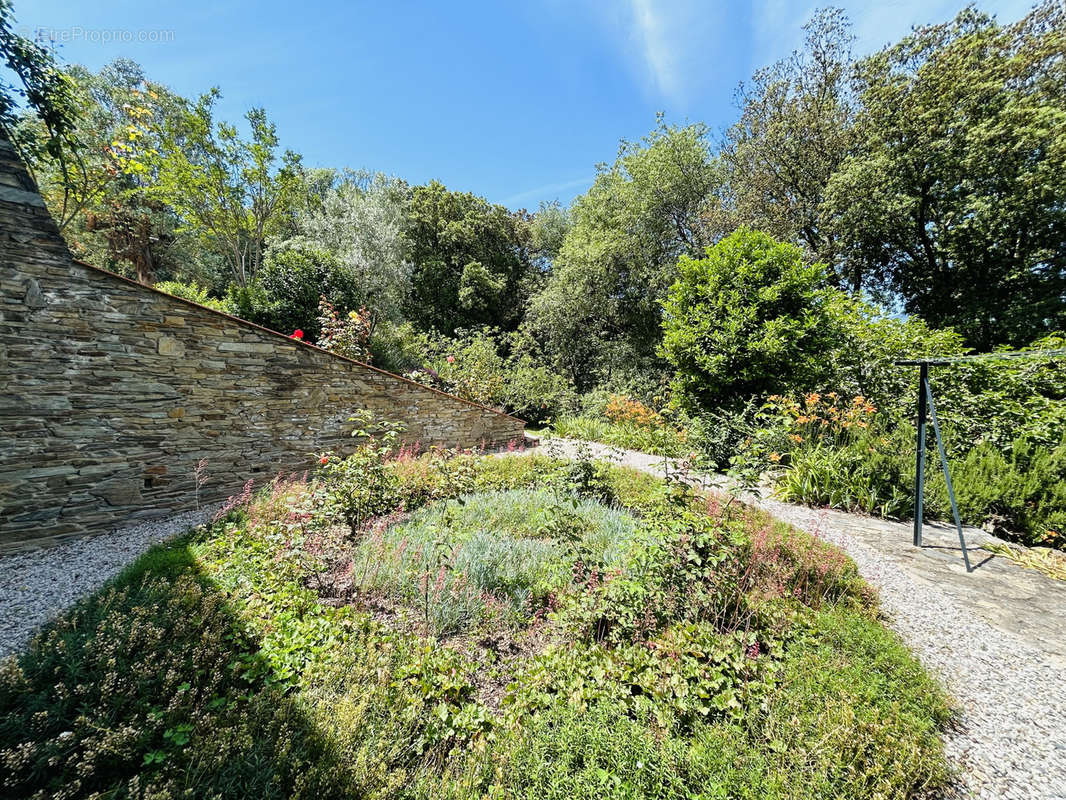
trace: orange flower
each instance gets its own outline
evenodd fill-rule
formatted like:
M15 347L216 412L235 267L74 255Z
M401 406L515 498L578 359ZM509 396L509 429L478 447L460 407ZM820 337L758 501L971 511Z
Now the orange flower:
M781 458L780 454L776 452L769 453L769 460L775 463L780 462Z

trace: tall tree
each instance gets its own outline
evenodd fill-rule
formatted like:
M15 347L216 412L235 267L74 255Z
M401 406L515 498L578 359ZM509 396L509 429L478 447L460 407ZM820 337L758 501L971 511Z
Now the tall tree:
M1066 104L1066 6L1047 1L1015 25L1000 26L991 18L968 7L951 22L919 28L900 42L859 63L857 82L861 106L858 146L830 182L823 216L843 244L842 257L849 270L873 271L883 298L900 297L904 309L937 326L954 326L970 344L984 349L999 344L1019 345L1066 324Z
M524 216L472 194L449 191L442 183L434 182L413 188L408 208L408 257L412 265L411 290L407 306L407 317L423 327L450 335L460 328L488 325L512 331L520 320L524 309L531 265L528 256L529 227Z
M220 95L216 88L184 107L182 113L167 121L159 132L160 146L152 159L156 174L155 195L174 208L188 230L192 230L228 264L233 280L245 287L254 276L261 262L267 238L289 218L285 208L300 187L301 158L289 149L279 154L276 129L262 108L253 108L246 115L251 134L249 139L243 139L233 125L214 121L213 106Z
M740 225L769 232L777 238L802 244L811 256L833 266L836 262L835 232L822 225L819 209L828 180L847 154L851 137L853 106L849 93L852 36L848 20L840 9L822 9L805 26L805 47L783 60L755 72L750 82L737 90L742 116L728 132L721 154L729 173L729 190L726 203L719 209L711 209L710 223L723 234ZM858 289L862 282L861 270L839 275L836 282Z
M138 64L122 58L93 73L81 66L72 66L68 72L74 84L81 166L80 180L70 182L59 159L43 158L35 164L39 186L73 251L82 259L132 276L145 283L176 277L198 277L198 259L175 235L177 219L168 206L148 193L156 178L150 166L150 154L160 146L154 131L180 108L181 99L162 86L149 81ZM31 127L35 121L28 119L23 124Z
M331 254L362 295L352 307L365 306L373 312L374 319L401 320L410 289L411 265L406 257L406 207L409 190L404 182L378 173L348 172L336 186L325 191L310 209L298 215L296 227L302 237Z
M709 242L703 216L721 183L718 166L711 156L705 126L670 127L660 119L658 127L640 142L623 142L613 166L602 165L593 187L573 204L570 224L546 286L532 301L527 329L533 339L541 343L558 369L585 389L602 380L625 380L646 371L657 363L656 348L660 339L661 301L674 278L679 254L698 255Z

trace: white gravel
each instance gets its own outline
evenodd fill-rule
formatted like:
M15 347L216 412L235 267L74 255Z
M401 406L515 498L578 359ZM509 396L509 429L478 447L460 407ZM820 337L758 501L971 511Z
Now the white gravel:
M879 589L882 608L890 623L926 667L939 676L960 710L959 724L945 736L945 753L958 774L952 796L985 800L1066 800L1066 685L1062 680L1064 665L1021 638L991 625L929 583L916 579L898 565L886 562L877 551L826 522L824 513L766 500L762 504L777 517L809 531L843 548L856 563L866 580Z
M31 550L0 557L0 658L20 651L40 626L107 581L154 544L180 534L208 518L214 508L139 523L90 538L74 540L54 547Z
M959 709L958 724L945 733L945 753L957 776L946 797L986 800L1066 800L1066 663L1036 647L1024 638L989 624L970 609L927 581L920 580L864 542L858 540L839 524L831 524L825 512L748 495L746 499L784 520L842 548L854 560L864 578L879 590L882 608L892 629L896 630L926 668L938 676ZM662 474L663 458L601 445L551 440L541 449L550 455L572 458L578 447L588 447L592 455L656 474ZM723 485L723 476L703 476L706 485Z

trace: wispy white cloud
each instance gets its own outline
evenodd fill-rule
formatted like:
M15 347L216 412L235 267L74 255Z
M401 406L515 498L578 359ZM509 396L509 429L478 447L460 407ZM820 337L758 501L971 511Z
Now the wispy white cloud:
M556 199L567 200L574 190L591 186L596 177L589 176L568 181L548 184L520 192L505 199L502 204L512 208L527 204L538 203L542 201L552 201Z
M681 74L677 57L680 49L677 42L671 42L666 30L667 25L664 10L653 0L630 0L633 30L650 74L660 92L675 98L681 90Z
M630 63L630 67L649 94L681 106L693 98L709 79L709 54L725 31L727 5L723 2L709 2L705 0L583 0L583 5L601 29L606 30Z

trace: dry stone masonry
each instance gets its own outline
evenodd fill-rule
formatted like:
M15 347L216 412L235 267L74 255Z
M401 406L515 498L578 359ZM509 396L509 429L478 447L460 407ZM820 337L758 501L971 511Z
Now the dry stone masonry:
M154 290L72 259L36 188L8 142L0 142L0 550L50 543L193 507L197 503L194 469L204 459L207 479L198 497L203 504L234 494L249 479L268 481L280 472L302 471L312 465L312 452L347 452L353 447L351 415L359 409L406 424L406 439L428 445L470 447L498 445L523 436L522 421Z

